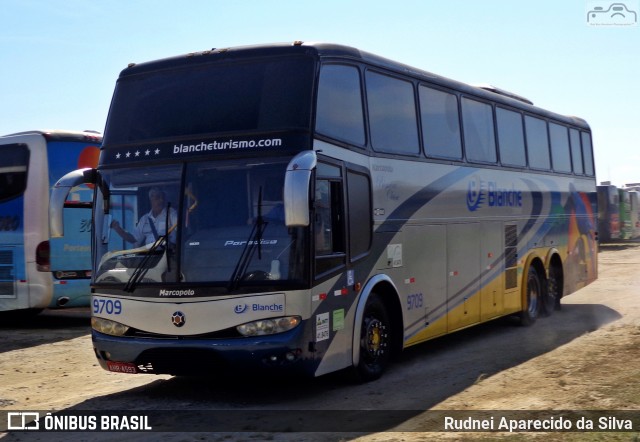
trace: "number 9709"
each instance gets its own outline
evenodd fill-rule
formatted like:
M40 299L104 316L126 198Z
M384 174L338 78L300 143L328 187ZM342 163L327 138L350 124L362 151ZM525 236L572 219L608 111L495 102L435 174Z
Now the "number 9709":
M122 313L122 304L120 300L100 299L93 299L93 313L96 314L104 314L102 313L118 315Z

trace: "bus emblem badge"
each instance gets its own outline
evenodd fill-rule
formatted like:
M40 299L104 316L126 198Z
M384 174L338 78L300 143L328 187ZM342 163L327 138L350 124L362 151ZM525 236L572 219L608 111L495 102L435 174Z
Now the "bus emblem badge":
M186 320L184 313L180 311L177 311L173 313L171 321L172 321L173 325L177 327L181 327L185 324Z
M485 198L484 182L479 179L474 180L476 181L470 181L468 184L468 188L466 200L469 211L473 212L480 208L484 202Z

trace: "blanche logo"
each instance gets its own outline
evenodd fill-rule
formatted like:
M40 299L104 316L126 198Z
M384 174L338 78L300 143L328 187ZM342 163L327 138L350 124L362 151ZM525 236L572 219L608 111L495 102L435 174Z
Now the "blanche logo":
M262 311L283 312L284 308L283 304L280 304L276 303L264 305L265 304L258 304L254 303L253 305L252 303L252 310L255 311Z
M522 191L516 189L512 183L511 188L501 188L495 181L488 181L485 187L485 182L479 179L469 182L466 200L469 211L475 211L482 207L486 203L488 207L522 207Z
M485 192L483 188L484 182L478 178L474 181L470 181L468 185L467 198L466 198L469 211L476 211L484 203L485 197Z
M607 1L587 1L587 24L590 26L637 26L637 22L638 0L627 0L623 2Z
M246 304L239 304L234 307L234 313L239 314L245 313L249 309L254 312L260 312L264 311L275 312L284 312L284 305L280 303L264 304L254 303L250 305Z

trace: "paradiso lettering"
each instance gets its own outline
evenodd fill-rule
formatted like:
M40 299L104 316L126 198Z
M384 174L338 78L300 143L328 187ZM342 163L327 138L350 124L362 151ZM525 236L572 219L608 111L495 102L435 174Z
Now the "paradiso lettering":
M522 207L522 191L516 189L512 183L511 188L504 188L499 186L497 182L491 181L485 182L479 179L469 182L466 201L469 211L476 211L486 203L487 207L495 208L500 207Z

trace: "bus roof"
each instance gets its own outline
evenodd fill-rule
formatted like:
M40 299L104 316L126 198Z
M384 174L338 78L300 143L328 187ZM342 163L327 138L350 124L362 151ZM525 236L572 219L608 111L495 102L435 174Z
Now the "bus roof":
M558 114L533 105L531 101L518 95L493 86L474 86L439 75L348 46L338 44L294 41L287 43L280 43L218 48L197 52L141 63L131 63L120 74L120 78L132 75L182 66L206 64L212 62L239 60L248 58L293 55L305 55L320 59L337 59L350 60L381 68L420 80L493 102L550 118L590 130L588 123L582 118Z
M32 130L30 131L26 131L4 135L3 137L31 135L42 135L49 141L82 141L96 143L102 143L102 134L99 132L91 130L80 131L60 130Z

